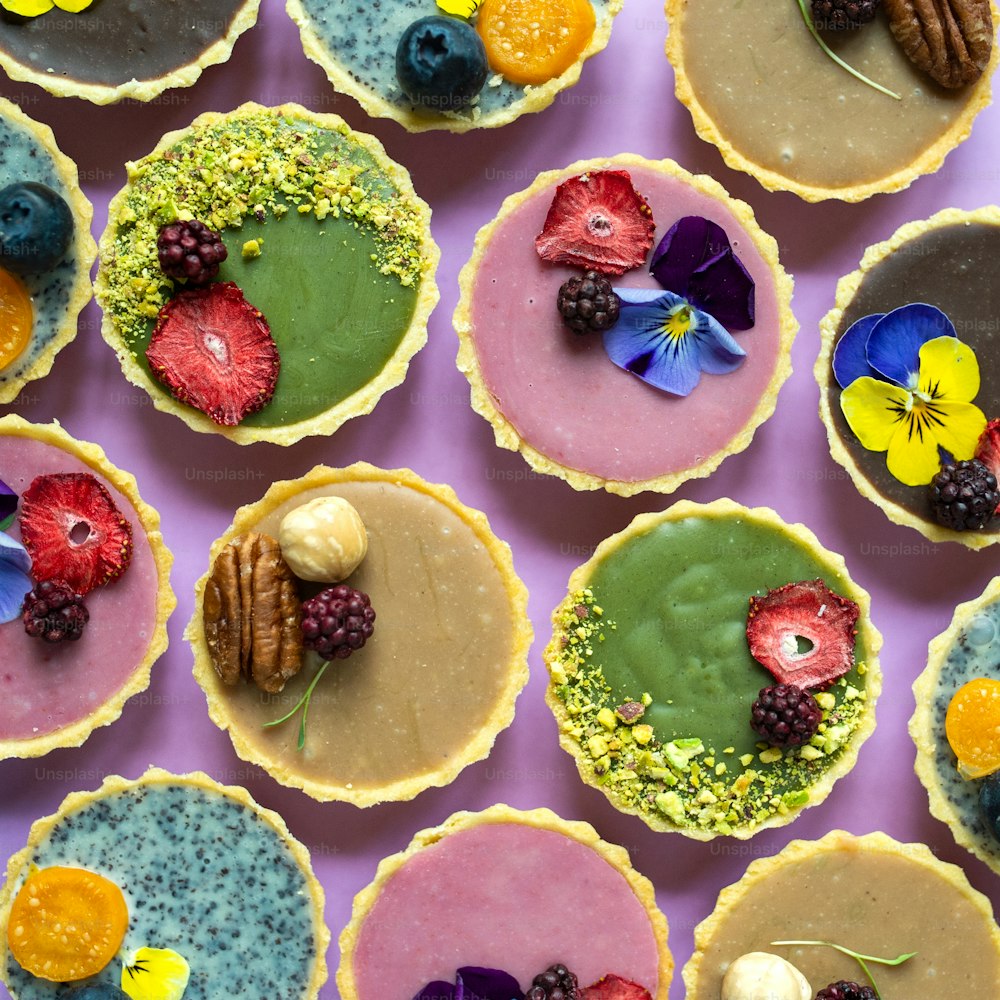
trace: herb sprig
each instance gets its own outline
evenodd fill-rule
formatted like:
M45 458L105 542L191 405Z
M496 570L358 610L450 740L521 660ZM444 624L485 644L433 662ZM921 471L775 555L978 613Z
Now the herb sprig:
M771 942L771 946L813 946L830 947L856 960L871 984L879 1000L882 1000L878 987L874 978L866 963L870 962L892 967L899 966L915 956L917 952L901 954L894 959L887 959L874 956L864 955L845 947L832 942L804 940L785 940Z

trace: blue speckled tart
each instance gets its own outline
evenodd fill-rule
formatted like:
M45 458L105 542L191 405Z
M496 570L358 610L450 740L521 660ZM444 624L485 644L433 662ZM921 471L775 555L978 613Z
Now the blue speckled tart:
M325 953L330 934L323 922L323 892L312 872L305 848L292 838L280 816L258 806L243 788L222 786L203 774L176 775L152 768L136 782L112 776L95 792L70 794L56 814L34 823L27 846L8 862L6 884L0 892L0 975L15 1000L45 1000L66 995L66 986L35 977L20 967L8 951L6 930L14 898L33 867L70 866L95 871L121 888L129 910L129 924L118 955L87 983L120 984L123 961L140 947L171 949L184 957L191 968L184 1000L220 1000L224 997L269 997L296 1000L316 998L327 975Z
M60 151L50 129L26 116L15 104L0 98L0 190L16 182L34 182L43 184L58 192L73 210L75 229L73 241L62 261L51 271L25 276L22 280L32 299L34 318L31 338L25 350L0 370L0 404L12 401L26 382L43 377L50 370L56 353L76 336L78 315L91 297L90 271L97 251L90 232L93 209L79 187L77 165Z
M392 118L413 132L439 128L459 133L476 128L504 126L522 114L542 110L553 102L557 94L578 81L584 61L607 46L614 17L621 8L623 0L591 0L596 22L593 34L579 58L559 75L535 86L514 82L491 68L488 80L470 107L452 111L416 107L400 89L395 72L397 44L407 26L419 18L444 13L433 0L395 0L391 3L358 3L347 0L286 0L287 10L300 29L305 54L323 68L335 89L356 99L371 116ZM480 4L470 0L469 7L475 10Z
M928 791L931 813L950 827L956 841L1000 874L1000 844L983 821L979 805L980 781L963 779L958 770L956 757L945 736L945 720L949 704L958 689L973 680L986 679L1000 682L1000 580L995 577L980 597L957 607L949 628L930 642L928 664L913 686L917 706L908 728L917 748L916 773Z

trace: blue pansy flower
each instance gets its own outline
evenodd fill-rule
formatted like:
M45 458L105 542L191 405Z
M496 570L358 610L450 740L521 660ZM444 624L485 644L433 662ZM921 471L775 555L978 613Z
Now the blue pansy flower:
M32 582L30 577L31 559L25 548L18 542L5 533L0 532L0 623L11 622L19 616L25 595L32 589Z
M678 396L687 396L700 381L701 373L728 374L743 364L746 354L728 331L750 329L755 323L755 282L733 250L724 228L698 215L680 219L661 240L652 257L651 273L666 291L614 288L622 303L619 322L604 334L604 346L612 362L658 388Z
M522 1000L524 995L516 979L502 970L476 967L464 967L457 970L455 984L442 981L429 982L412 1000Z

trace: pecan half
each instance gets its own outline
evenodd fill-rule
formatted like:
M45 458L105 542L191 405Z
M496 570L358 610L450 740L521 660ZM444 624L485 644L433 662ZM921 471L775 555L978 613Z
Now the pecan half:
M263 534L251 533L234 540L225 547L215 561L205 590L203 619L206 640L214 667L225 684L234 686L241 676L265 692L276 693L301 669L303 653L299 600L294 576L283 558L277 540Z
M884 5L889 18L892 33L911 61L944 87L955 88L966 86L979 78L989 63L993 43L994 29L990 0L885 0Z

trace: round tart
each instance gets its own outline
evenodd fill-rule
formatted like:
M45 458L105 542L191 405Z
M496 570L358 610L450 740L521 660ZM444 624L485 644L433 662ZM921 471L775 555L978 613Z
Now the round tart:
M405 851L382 860L373 882L356 896L351 921L340 936L341 961L336 978L342 1000L376 1000L388 996L443 995L443 989L419 991L427 984L439 987L454 982L457 969L501 969L518 981L520 990L528 990L535 975L560 962L577 976L581 988L604 977L615 977L649 990L600 993L609 996L650 996L655 1000L666 1000L674 964L667 946L667 922L656 906L652 884L632 868L626 850L601 840L589 824L564 820L545 808L523 812L499 804L480 813L455 813L440 827L419 832ZM572 906L551 906L552 898L572 900Z
M636 815L651 827L705 841L721 834L745 839L762 830L787 824L805 808L822 803L835 782L853 767L860 747L874 729L874 706L882 685L877 657L882 638L869 621L869 595L850 580L842 558L824 549L805 526L785 524L769 508L746 509L726 499L703 505L680 500L664 512L638 515L626 529L602 541L591 559L572 573L567 596L553 614L554 634L544 653L550 676L546 700L558 720L561 746L574 757L582 780L600 789L618 810ZM812 693L813 733L791 747L750 727L757 696L777 682Z
M116 351L127 378L149 392L156 408L176 414L195 430L220 433L241 444L260 440L289 445L307 435L330 434L349 418L369 412L384 392L403 381L411 357L426 343L426 321L438 297L434 274L439 254L429 231L430 210L414 193L406 171L388 158L375 138L351 131L339 116L315 114L293 104L271 109L249 103L226 115L204 114L185 131L167 134L151 154L129 167L130 183L111 201L109 224L102 237L96 291L105 314L101 333ZM229 254L214 274L209 268L188 281L169 277L158 261L158 242L192 219L218 235Z
M1000 661L1000 579L994 579L979 598L958 606L949 628L930 642L927 666L914 684L916 709L910 721L910 732L917 748L916 771L928 792L932 814L949 826L957 842L1000 874L1000 841L991 830L980 802L984 779L965 778L959 769L959 762L946 734L946 718L956 693L966 685L975 684L988 694L1000 690L1000 675L996 666ZM997 717L995 708L991 717L980 720L987 730L996 730Z
M260 807L242 787L222 786L201 772L178 776L153 767L135 781L109 776L97 791L70 794L55 815L34 822L27 846L10 859L0 902L2 976L14 1000L43 1000L68 995L65 985L34 976L17 961L23 941L42 936L45 929L28 922L9 941L8 924L19 907L18 894L36 871L93 872L121 890L127 910L127 924L120 946L100 971L86 979L86 985L130 986L129 996L184 996L186 1000L211 1000L230 995L316 998L327 977L325 952L331 936L323 921L324 893L311 868L308 852L289 832L280 815ZM184 990L172 992L158 978L162 958L143 949L169 950L188 964L190 977ZM77 915L77 927L98 919L101 912L96 906ZM80 944L63 936L62 944L72 956ZM52 961L67 961L59 948Z
M793 841L776 856L754 860L741 880L721 891L714 912L695 929L695 953L682 972L689 1000L718 1000L724 974L739 957L756 952L770 953L794 964L811 986L809 997L839 980L869 985L856 959L818 943L829 942L884 960L917 953L894 967L869 962L883 1000L901 1000L913 996L939 1000L960 996L973 1000L991 1000L1000 977L1000 937L988 899L971 887L961 868L938 860L924 844L900 843L879 832L857 837L836 829L818 841ZM947 915L947 919L929 926L927 914ZM816 944L779 945L774 942L805 940Z
M826 425L832 457L848 471L861 494L879 506L893 523L911 526L932 541L956 541L977 550L1000 540L1000 520L988 516L960 528L939 521L929 492L933 478L949 460L981 459L995 475L1000 469L994 457L996 432L986 423L1000 417L1000 369L996 357L996 331L990 318L1000 312L1000 289L995 272L1000 255L1000 208L989 206L971 212L948 208L928 219L905 224L889 239L866 250L859 269L839 280L835 306L821 322L822 348L814 370L820 389L820 413ZM861 400L862 408L851 410L863 385L876 394ZM925 439L939 449L928 456L918 448ZM947 335L948 356L933 354ZM874 327L873 319L885 313L887 324ZM911 381L915 392L905 391L901 381ZM874 356L873 344L882 352L882 360ZM872 357L881 370L870 367Z
M48 374L57 352L75 337L79 313L91 298L90 269L96 254L96 247L90 233L93 208L79 187L77 166L60 151L50 129L28 117L13 103L0 98L0 191L16 183L31 183L44 185L57 193L69 206L73 221L73 232L68 249L59 262L43 271L14 276L5 271L0 274L0 403L9 403L15 398L24 384ZM15 348L7 342L13 325L7 304L14 283L30 298L30 335L23 347Z
M36 425L9 414L0 421L0 503L5 514L17 504L18 512L0 539L0 598L13 600L11 620L0 626L0 757L37 757L57 748L81 745L94 729L117 720L127 700L148 687L151 667L167 646L166 621L176 602L168 581L172 557L161 539L158 513L142 501L133 477L112 465L98 446L74 440L56 424ZM41 581L68 574L65 552L77 551L85 564L93 553L106 552L107 515L93 508L106 495L115 520L127 522L121 545L128 550L127 557L116 551L101 556L114 564L101 572L118 572L118 577L96 585L83 597L89 618L79 640L51 643L27 634L18 607L22 596ZM26 524L35 539L32 561L22 551L23 567L31 562L31 573L17 573L10 540L20 546ZM89 486L82 502L69 489L38 494L39 485L69 475L76 486ZM34 512L26 513L26 496L34 501ZM49 513L60 522L58 532L53 528Z
M578 81L584 62L607 46L614 18L621 8L623 0L438 0L409 0L389 5L356 5L343 0L286 0L287 11L299 28L306 55L323 68L335 89L356 99L371 117L392 118L413 133L437 128L457 132L505 125L523 114L543 110L564 90ZM448 36L426 48L450 47L452 33L461 32L457 45L465 35L484 37L483 26L501 20L498 15L508 17L510 37L497 36L483 48L485 84L473 87L458 104L450 91L407 96L397 76L397 50L409 26L423 17L448 17ZM518 39L521 24L530 23L541 30L544 45L555 46L546 56L538 40ZM514 46L522 46L515 61L499 50L513 51ZM561 38L553 41L547 29L553 29Z
M829 59L813 36L796 0L765 5L735 5L727 0L668 0L668 57L676 72L675 95L691 112L698 135L718 147L729 167L752 174L766 189L790 191L810 202L833 198L851 202L907 187L917 176L937 171L948 153L969 135L975 116L991 102L991 77L998 59L996 46L991 47L998 11L992 0L975 0L962 13L978 36L975 65L970 62L950 82L977 76L962 86L943 86L909 58L903 48L921 50L920 39L896 40L887 10L897 7L906 33L926 19L902 0L883 5L874 21L854 30L821 32L822 41L851 67L899 98L878 91ZM948 62L934 67L939 76L949 76ZM931 42L932 50L948 49L948 44ZM758 58L765 49L773 58Z
M512 722L515 700L528 678L526 656L533 635L526 610L527 592L515 574L508 546L493 535L484 514L462 505L449 487L427 483L408 470L383 470L361 462L342 470L319 466L300 479L275 483L259 502L239 509L231 527L211 548L210 572L197 584L195 613L186 633L195 653L195 677L206 693L212 720L228 732L239 756L262 766L280 783L299 788L318 800L343 800L365 807L382 801L410 799L426 788L449 784L464 767L487 756L498 733ZM342 583L367 595L377 616L372 637L345 662L334 658L330 672L317 681L326 664L317 651L292 649L287 683L259 679L270 691L238 679L239 667L229 674L217 622L234 618L219 557L253 534L279 539L286 516L316 499L334 497L346 500L358 514L367 534L367 556ZM293 644L300 617L299 600L313 597L322 586L287 573L293 595L281 613L292 634L282 640ZM275 720L292 714L308 693L305 713L274 726ZM254 561L240 552L236 563L243 578ZM247 658L247 639L237 639L235 652ZM291 559L285 540L281 550Z
M84 8L72 13L67 10L65 0L36 16L20 16L11 12L16 6L40 8L46 5L36 0L7 2L0 14L0 65L11 79L35 83L56 96L74 96L103 106L126 98L148 102L169 88L192 86L206 67L227 61L238 37L256 23L260 0L175 0L169 3L139 4L129 0L73 0L73 6Z
M689 479L710 475L725 457L747 448L758 426L773 413L778 391L791 372L790 348L798 327L790 308L792 282L779 263L776 242L759 228L748 205L732 198L711 178L689 174L670 160L652 161L626 154L603 160L580 161L564 169L542 173L529 188L506 199L497 217L478 232L473 255L460 274L462 295L453 320L460 339L458 366L471 382L472 406L492 424L497 445L520 452L534 470L562 477L578 490L602 488L623 496L646 490L670 492ZM608 331L573 332L565 325L557 304L561 284L591 268L606 275L616 294L663 292L676 311L708 300L725 326L708 317L728 345L723 372L694 322L673 339L664 332L664 321L626 310ZM652 374L612 362L613 336L639 327L649 352L660 359L663 378L672 378L669 350L675 349L689 368L678 367L681 379L690 375L684 396L651 383ZM648 263L659 273L659 253L670 239L681 252L697 241L698 251L676 265L667 252L672 277L665 282L649 273ZM573 254L574 237L611 230L608 249L595 244L591 253ZM640 435L636 427L662 427L666 433ZM726 310L744 313L743 322L728 322ZM703 278L715 266L730 268L725 275ZM704 312L692 309L689 314L707 322ZM700 279L702 298L694 289Z

